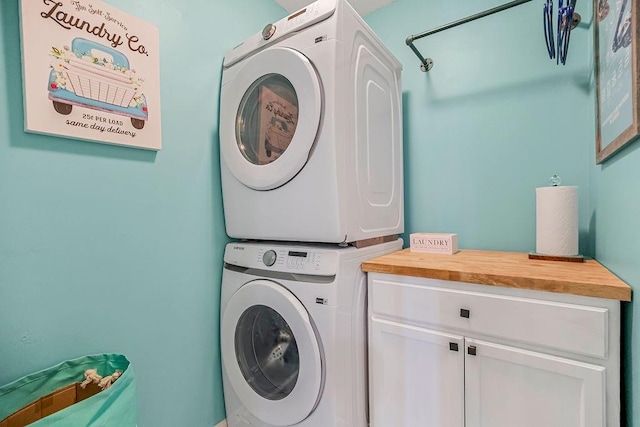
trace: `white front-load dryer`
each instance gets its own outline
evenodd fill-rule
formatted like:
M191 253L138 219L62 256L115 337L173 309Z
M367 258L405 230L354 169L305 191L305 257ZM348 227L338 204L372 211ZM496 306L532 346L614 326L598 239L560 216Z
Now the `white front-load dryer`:
M345 0L320 0L266 28L227 53L224 58L220 104L220 124L221 176L226 227L228 236L245 239L341 243L399 234L404 231L402 156L401 64Z
M289 245L281 243L231 243L227 245L224 257L221 298L221 345L225 404L228 427L272 426L325 427L367 427L367 403L366 278L359 265L365 260L402 249L402 239L394 241L361 249L352 247L340 248L335 245Z

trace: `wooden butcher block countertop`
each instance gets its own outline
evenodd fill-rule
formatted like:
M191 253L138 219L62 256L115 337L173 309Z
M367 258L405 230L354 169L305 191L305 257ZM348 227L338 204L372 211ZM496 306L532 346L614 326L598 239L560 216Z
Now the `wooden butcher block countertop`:
M556 261L530 260L527 253L521 253L469 250L463 250L453 255L410 252L410 248L373 259L362 264L362 271L455 281L578 295L627 301L631 301L631 288L595 260L587 260L583 263Z

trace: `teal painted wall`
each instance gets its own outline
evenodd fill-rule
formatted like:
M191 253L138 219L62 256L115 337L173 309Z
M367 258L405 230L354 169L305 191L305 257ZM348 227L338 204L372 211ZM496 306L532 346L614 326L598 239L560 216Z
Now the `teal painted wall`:
M640 179L640 143L636 141L598 167L595 163L595 154L592 160L592 210L593 214L592 225L595 236L595 251L597 259L636 290L640 287L640 262L638 256L640 252ZM640 426L640 372L637 367L640 360L640 314L636 303L623 305L623 375L625 379L626 405L627 426Z
M0 233L0 385L67 359L90 353L119 352L130 357L136 372L141 427L212 426L224 418L218 337L219 293L223 248L227 238L224 231L219 176L217 117L221 61L225 51L262 28L264 22L282 17L286 13L274 3L260 0L222 1L113 0L108 3L156 24L160 29L163 150L159 153L24 133L18 0L1 0L0 5Z
M390 5L367 16L366 20L403 64L405 171L405 223L407 232L457 232L461 248L524 251L535 250L535 187L548 185L548 178L557 172L565 185L579 185L581 252L588 253L589 200L589 170L593 140L590 48L591 34L586 23L572 33L569 62L566 66L558 66L548 58L542 31L541 2L530 2L492 16L415 41L421 52L435 61L434 69L425 74L419 70L419 61L405 43L407 37L504 3L498 0L454 2L437 0L397 0ZM579 10L588 24L591 13L589 2L579 2Z

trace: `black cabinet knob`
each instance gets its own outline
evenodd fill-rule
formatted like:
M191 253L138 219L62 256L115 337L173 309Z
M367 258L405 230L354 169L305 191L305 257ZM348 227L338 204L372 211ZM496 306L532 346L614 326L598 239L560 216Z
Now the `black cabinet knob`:
M469 346L468 349L468 354L474 356L476 356L477 350L476 351L476 346Z
M470 310L466 309L460 309L460 317L465 318L470 318Z
M450 342L449 345L450 351L456 351L456 353L459 349L458 348L458 343L452 342Z

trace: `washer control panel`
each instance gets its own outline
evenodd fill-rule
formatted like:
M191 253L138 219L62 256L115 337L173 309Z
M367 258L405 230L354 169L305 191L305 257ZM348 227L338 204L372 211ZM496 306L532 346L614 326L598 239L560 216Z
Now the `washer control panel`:
M316 252L300 251L288 251L286 260L287 262L287 268L293 270L319 270L321 263L321 254Z
M308 274L318 274L321 268L322 262L322 254L318 252L306 250L281 248L269 249L266 247L259 249L257 255L266 267L275 267L278 271L296 272Z
M289 246L275 243L271 245L267 243L229 243L226 248L224 259L226 263L248 268L252 268L283 272L316 275L335 275L337 271L338 259L338 251L346 249L329 249L298 246Z

